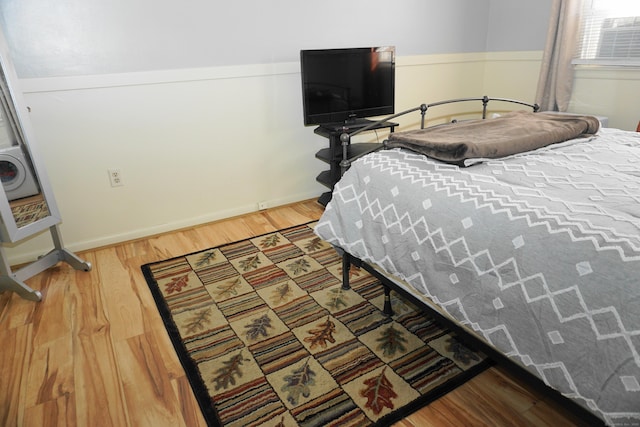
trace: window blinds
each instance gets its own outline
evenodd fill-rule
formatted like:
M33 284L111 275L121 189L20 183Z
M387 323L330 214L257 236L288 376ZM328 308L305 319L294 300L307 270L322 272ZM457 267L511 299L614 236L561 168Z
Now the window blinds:
M640 65L640 0L583 0L583 8L581 20L581 33L578 40L575 63L599 64Z

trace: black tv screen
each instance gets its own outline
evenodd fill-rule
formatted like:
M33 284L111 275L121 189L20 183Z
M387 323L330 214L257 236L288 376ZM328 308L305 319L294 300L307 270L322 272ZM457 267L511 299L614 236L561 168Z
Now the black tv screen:
M366 118L394 113L395 69L395 47L379 47L335 49L309 50L302 50L300 54L303 100L304 125L314 125L347 123Z

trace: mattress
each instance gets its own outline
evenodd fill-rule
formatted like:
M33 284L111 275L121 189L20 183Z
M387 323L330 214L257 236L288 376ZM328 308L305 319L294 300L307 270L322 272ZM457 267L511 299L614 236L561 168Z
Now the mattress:
M467 168L444 163L402 148L380 151L356 160L335 187L333 196L315 230L319 237L403 280L414 294L431 301L562 394L575 401L611 425L640 424L640 134L603 127L595 137L582 138L499 159L486 160Z

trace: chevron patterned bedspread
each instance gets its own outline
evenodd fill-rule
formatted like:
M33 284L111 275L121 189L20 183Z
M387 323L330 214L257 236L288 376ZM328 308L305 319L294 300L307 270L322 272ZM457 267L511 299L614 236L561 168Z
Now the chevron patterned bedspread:
M592 411L610 425L638 425L640 421L640 134L605 128L590 140L577 140L502 159L489 160L465 169L439 162L400 148L369 154L355 162L334 189L333 197L317 226L316 233L329 242L405 281L413 292L429 299L557 390Z

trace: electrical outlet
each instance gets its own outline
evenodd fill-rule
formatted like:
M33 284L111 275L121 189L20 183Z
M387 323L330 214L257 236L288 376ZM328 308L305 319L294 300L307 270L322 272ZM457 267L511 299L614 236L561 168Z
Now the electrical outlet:
M114 187L121 186L125 185L122 179L122 174L120 169L108 169L108 172L111 186Z
M263 202L258 202L258 209L260 210L264 210L268 208L268 205L266 201L261 201Z

